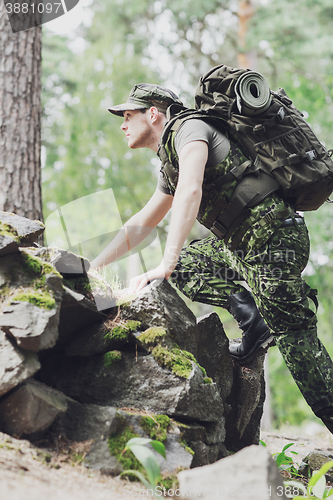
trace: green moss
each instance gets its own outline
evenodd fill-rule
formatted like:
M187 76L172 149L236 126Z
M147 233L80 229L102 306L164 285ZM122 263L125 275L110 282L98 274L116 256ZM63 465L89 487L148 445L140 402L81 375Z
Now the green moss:
M121 352L117 350L112 350L114 351L110 351L104 354L103 358L103 362L105 367L109 367L112 365L116 362L120 361L122 356L121 357Z
M189 453L193 456L195 455L195 453L188 445L185 439L183 438L180 439L180 444L184 447L185 451Z
M157 440L163 442L167 439L167 433L171 420L167 415L154 415L154 417L147 416L143 416L140 420L140 425L141 427L151 439Z
M189 378L191 372L193 367L191 362L189 358L178 348L168 349L162 346L158 345L152 350L152 354L154 358L160 366L169 368L176 375L183 378Z
M150 327L145 331L138 336L138 340L143 344L147 346L155 346L162 338L166 336L166 332L167 333L165 329L161 327Z
M124 324L116 326L106 333L104 337L105 339L124 340L128 340L129 334L138 330L141 324L141 322L132 320L128 320Z
M17 232L11 225L1 222L0 223L0 236L8 236L10 237L19 243L20 242L20 238Z
M169 475L161 479L160 480L158 484L163 487L166 491L171 490L175 491L175 490L179 489L179 481L177 477L177 473L183 468L179 467L176 473L171 475Z
M20 256L23 269L27 272L34 277L35 277L42 274L43 268L43 261L40 259L32 256L26 252L21 252Z
M28 291L18 293L10 297L11 301L19 301L28 302L37 306L41 308L47 309L49 310L55 307L56 303L54 298L47 291L35 290L26 290Z
M115 433L111 434L108 440L108 444L111 454L119 461L125 471L130 469L139 471L144 473L144 469L141 463L137 460L132 451L128 450L124 451L125 446L129 440L135 437L141 437L134 432L133 428L126 424L126 420L123 418L119 420L117 427L117 431ZM132 480L137 480L136 476L128 476Z
M209 377L205 377L204 379L204 383L207 384L212 384L213 382L212 378Z

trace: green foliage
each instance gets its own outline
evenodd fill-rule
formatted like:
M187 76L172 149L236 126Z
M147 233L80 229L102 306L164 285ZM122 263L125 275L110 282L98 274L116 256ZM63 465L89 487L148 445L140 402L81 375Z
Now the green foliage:
M125 450L130 450L135 456L137 460L141 463L145 470L148 480L145 477L139 470L126 470L121 473L121 475L127 474L131 474L136 476L148 490L150 490L155 498L159 498L155 489L160 479L160 468L156 458L153 452L144 445L149 443L153 448L156 451L164 458L166 458L164 444L158 441L146 438L137 437L129 440L126 445Z
M40 290L29 290L22 292L20 292L10 297L11 301L21 301L28 302L41 308L47 309L49 310L54 308L56 304L55 299L47 291L43 291L39 289Z
M180 349L176 348L169 349L160 345L158 345L152 350L152 354L154 358L160 366L168 368L176 375L183 378L189 378L190 375L193 368L190 360Z
M113 327L110 331L105 334L104 338L108 339L121 340L127 340L130 333L135 332L140 328L141 322L139 321L129 320L124 323L124 324Z
M280 471L288 471L291 475L295 477L300 476L298 472L298 463L294 462L293 458L286 454L286 452L290 447L294 445L294 443L290 443L285 446L284 446L282 451L279 453L273 454L273 456ZM293 454L296 455L299 453L292 451L289 452Z
M138 336L138 340L143 344L149 346L155 346L166 335L166 331L164 328L160 327L150 327Z
M151 439L156 440L163 442L167 440L167 433L171 420L167 415L155 415L154 417L148 416L143 416L140 420L140 425L142 428Z
M294 491L302 492L302 495L292 496L293 500L302 500L306 499L317 500L322 500L327 498L333 495L333 489L326 486L326 482L325 475L328 471L333 465L333 461L329 461L322 466L319 471L314 471L312 476L308 483L306 489L303 484L295 481L290 481L283 483L287 486L292 487Z
M121 352L117 350L112 350L114 351L110 351L104 354L103 359L104 366L107 368L111 366L116 362L120 361L122 357L121 354Z
M111 434L108 440L108 444L111 454L116 457L119 461L124 470L130 469L134 469L138 471L143 471L143 467L140 462L133 454L129 449L125 449L126 443L133 438L139 437L133 430L130 426L126 425L125 419L120 420L115 433ZM130 476L130 479L134 480L134 478Z

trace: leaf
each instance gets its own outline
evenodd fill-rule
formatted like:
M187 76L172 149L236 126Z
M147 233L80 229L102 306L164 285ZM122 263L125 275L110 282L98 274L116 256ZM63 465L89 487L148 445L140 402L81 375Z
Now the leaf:
M150 443L152 440L148 438L137 437L129 440L126 444L126 448L130 447L133 445L144 445Z
M323 498L327 498L332 495L333 495L333 491L332 487L328 487L331 489L327 489L324 494Z
M289 448L294 445L294 443L290 443L286 445L285 445L283 449L282 448L282 452L284 452Z
M331 460L323 465L319 470L314 472L308 484L308 489L310 492L310 488L314 486L319 480L321 476L323 476L329 469L333 467L333 460Z
M322 499L325 491L326 485L326 480L325 475L321 475L315 485L312 487L310 489L311 494L321 499Z
M266 443L264 441L260 440L259 439L259 444L265 447L267 447Z
M293 500L300 499L304 500L304 496L308 495L307 494L307 491L305 486L301 483L296 481L287 481L283 483L285 486L289 486L300 491L305 495L303 496L298 496L293 498Z
M166 455L165 448L164 444L161 442L156 440L152 440L150 443L151 445L154 449L157 452L165 459L166 459Z
M119 475L131 474L137 477L140 481L147 489L152 491L155 498L158 498L155 491L155 486L149 483L149 482L139 471L133 470L125 470Z
M159 465L155 456L152 451L144 446L135 444L128 447L142 464L146 470L149 480L152 484L156 485L157 482L160 476L160 470Z

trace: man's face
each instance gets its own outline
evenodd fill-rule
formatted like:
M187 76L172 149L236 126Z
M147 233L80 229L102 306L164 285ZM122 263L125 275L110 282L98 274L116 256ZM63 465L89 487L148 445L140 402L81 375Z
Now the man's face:
M149 119L149 112L143 113L139 110L124 111L124 120L120 128L125 132L128 145L131 149L135 149L145 147L149 147L150 143L151 143L152 129L151 123Z

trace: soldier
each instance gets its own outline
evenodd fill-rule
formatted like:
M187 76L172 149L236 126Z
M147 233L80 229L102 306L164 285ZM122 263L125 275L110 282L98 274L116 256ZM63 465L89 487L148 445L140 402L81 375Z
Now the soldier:
M214 235L205 239L193 242L183 249L184 244L196 219L206 225L208 220L219 222L219 208L237 190L237 181L228 179L226 175L235 161L246 162L246 157L224 132L208 121L194 115L169 130L166 112L170 106L178 108L183 104L172 91L152 84L138 84L132 89L127 102L109 109L111 113L125 118L121 126L131 149L147 147L156 152L163 162L156 191L144 207L127 222L115 238L92 263L92 267L98 269L110 263L142 242L172 208L171 220L163 259L159 266L131 280L130 288L134 293L154 279L164 278L172 281L189 299L225 308L234 316L243 332L241 343L230 345L231 356L240 363L250 362L261 347L266 346L273 336L292 375L307 402L317 416L321 418L329 430L333 433L333 409L332 362L316 331L316 316L309 306L310 288L300 276L309 258L309 239L304 219L292 210L284 200L274 191L247 207L244 217L237 225L233 224L223 240ZM247 284L247 289L239 283L240 279ZM223 177L226 182L221 185L217 182Z

